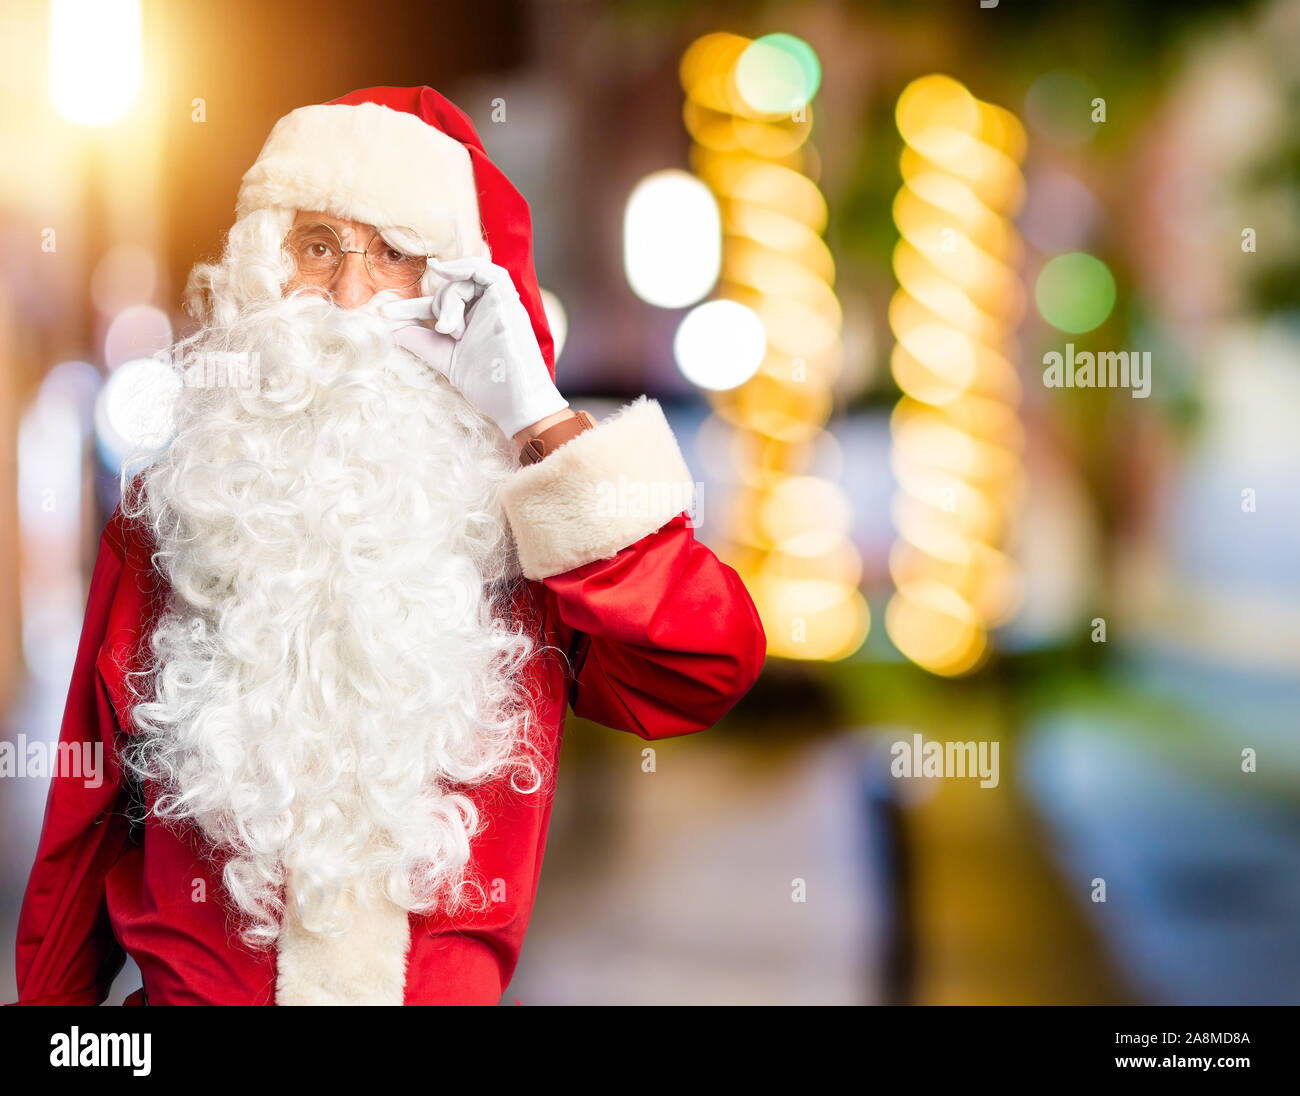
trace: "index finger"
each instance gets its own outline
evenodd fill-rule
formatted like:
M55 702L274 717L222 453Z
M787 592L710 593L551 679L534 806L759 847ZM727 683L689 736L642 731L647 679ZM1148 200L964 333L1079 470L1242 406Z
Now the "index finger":
M432 258L428 260L429 265L434 271L454 280L466 280L471 279L485 283L491 279L491 264L487 260L475 257L447 260Z

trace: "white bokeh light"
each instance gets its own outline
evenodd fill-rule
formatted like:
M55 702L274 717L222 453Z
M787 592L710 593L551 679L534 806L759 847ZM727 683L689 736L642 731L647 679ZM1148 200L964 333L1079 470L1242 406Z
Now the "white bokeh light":
M181 378L168 361L158 358L127 361L114 371L101 391L95 409L95 429L102 459L106 465L116 471L136 446L159 450L169 441L174 430L173 412L175 399L181 388Z
M762 321L753 310L738 302L723 299L703 303L684 316L674 339L674 355L681 373L696 386L712 390L727 390L738 386L754 375L766 355L767 341Z
M637 184L629 197L624 215L624 261L627 280L638 297L650 304L666 308L683 308L703 299L715 286L721 268L722 242L720 215L714 195L702 181L685 171L673 169L652 173Z
M140 0L51 0L49 65L51 98L56 112L64 119L79 125L97 126L113 122L125 115L139 95L142 67L142 28Z

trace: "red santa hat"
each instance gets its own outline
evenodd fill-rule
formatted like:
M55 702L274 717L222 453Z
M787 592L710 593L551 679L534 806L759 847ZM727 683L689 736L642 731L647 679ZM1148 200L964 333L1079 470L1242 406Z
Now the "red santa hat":
M237 217L262 208L317 210L379 227L404 226L415 229L437 255L448 257L483 256L508 270L528 314L549 371L554 379L554 349L534 269L530 210L525 199L487 156L469 116L436 91L426 87L367 87L326 103L297 108L276 122L254 165L244 174L237 201Z

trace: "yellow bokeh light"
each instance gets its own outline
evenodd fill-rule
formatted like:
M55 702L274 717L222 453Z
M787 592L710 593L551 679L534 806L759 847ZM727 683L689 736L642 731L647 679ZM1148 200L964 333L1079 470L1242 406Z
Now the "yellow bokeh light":
M679 75L682 86L689 98L718 111L733 112L736 105L730 82L730 75L739 57L750 44L751 40L742 36L726 33L715 33L700 37L686 50L679 67Z
M892 257L899 288L890 302L889 323L896 339L890 370L904 394L891 415L891 466L900 488L890 507L898 537L890 556L890 572L897 589L884 614L887 633L904 656L933 673L949 676L970 672L988 658L990 629L1012 620L1024 596L1019 569L1002 547L1012 539L1026 481L1020 459L1026 441L1017 410L1022 390L1014 366L1014 330L1025 312L1026 294L1018 270L1024 251L1011 220L1024 198L1024 181L1018 166L1026 151L1025 129L1009 111L977 100L950 76L931 75L912 82L900 96L895 116L905 147L899 161L904 183L892 207L900 238Z
M827 284L834 284L836 268L829 248L821 237L806 225L781 211L737 200L728 200L721 206L731 234L740 239L746 240L788 257L799 263Z
M847 657L860 647L870 629L870 612L865 600L855 586L823 579L813 580L786 579L760 573L756 578L752 593L767 636L769 654L790 659L832 661Z
M862 646L870 626L870 611L860 590L862 560L850 537L850 506L842 490L829 480L805 474L818 453L824 462L828 450L819 444L834 407L834 386L843 366L842 307L835 291L836 265L823 236L828 220L827 202L816 182L821 160L810 139L814 121L811 99L820 77L815 53L788 35L768 35L757 43L733 34L711 34L694 41L683 57L680 72L684 91L683 122L692 139L690 167L715 195L722 225L723 259L715 293L749 310L764 332L765 352L754 373L737 386L703 391L714 411L699 439L726 466L731 492L718 510L724 513L726 556L748 586L767 631L769 656L803 660L846 659Z
M823 555L833 549L835 545L846 541L851 526L851 507L842 489L830 482L814 477L799 476L782 479L764 499L759 514L760 528L777 549L792 555L807 556Z
M970 604L952 589L938 582L923 580L902 585L886 607L885 618L886 632L896 647L913 662L934 673L946 676L956 676L973 670L986 654L988 641L987 632Z
M956 80L944 75L934 74L915 79L901 93L896 106L895 117L898 131L908 144L914 145L928 135L937 132L970 136L977 131L980 123L980 114L976 101L969 91Z
M825 231L828 215L825 198L812 180L796 170L750 155L725 155L697 149L692 158L695 171L719 197L744 201L778 211L802 223L819 235Z

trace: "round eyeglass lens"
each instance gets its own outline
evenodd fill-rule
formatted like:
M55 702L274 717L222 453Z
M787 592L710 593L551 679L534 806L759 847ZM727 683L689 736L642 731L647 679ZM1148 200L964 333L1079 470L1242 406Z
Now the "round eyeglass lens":
M424 240L409 227L391 227L380 230L367 247L366 258L374 279L390 288L406 288L418 282L426 270L428 250Z
M329 278L342 260L342 246L336 233L327 225L318 223L297 226L291 230L287 241L289 249L294 256L300 275L309 278Z

